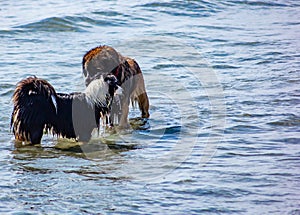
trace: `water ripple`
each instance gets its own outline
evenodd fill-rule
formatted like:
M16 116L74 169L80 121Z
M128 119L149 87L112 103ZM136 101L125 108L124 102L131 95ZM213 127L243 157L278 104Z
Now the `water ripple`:
M263 6L264 7L284 7L293 6L293 4L286 4L273 2L259 1L251 1L245 0L242 0L238 1L228 1L234 4L243 5L252 6L256 7L255 6L259 7Z
M158 2L148 3L138 6L144 8L148 10L158 11L164 13L175 16L179 16L198 17L206 17L210 16L215 13L216 13L221 9L219 4L215 4L207 1L191 1L187 2L183 1L182 2L178 1L177 2L173 1L175 2Z
M1 48L0 79L0 211L5 214L46 213L107 214L113 213L158 214L258 214L299 214L299 159L300 127L299 104L300 65L299 44L299 2L294 0L238 0L218 1L200 0L180 1L176 0L122 1L60 1L48 0L37 2L29 1L4 1L1 8L0 39ZM89 145L82 146L75 142L57 140L50 135L44 135L41 146L18 147L9 128L12 107L11 98L16 82L29 75L36 75L47 79L60 92L71 92L84 89L81 73L81 60L86 50L101 44L111 45L125 55L135 57L143 71L150 103L151 118L144 130L135 130L131 132L94 138ZM213 140L218 135L211 132L217 127L212 121L214 108L220 104L214 105L208 93L216 93L212 83L205 87L203 81L210 74L216 75L216 81L222 85L226 104L226 124L222 140L217 143ZM162 170L172 171L152 183L135 181L131 173L139 169L150 173ZM195 142L193 149L187 157L174 155L172 151ZM205 166L201 165L202 156L209 153L214 154ZM196 81L190 71L208 71ZM170 164L161 160L169 155L177 161ZM130 117L139 116L139 110L133 110ZM190 93L195 104L190 103L190 99L183 92ZM179 165L178 158L185 157L184 161ZM150 163L144 168L139 167L146 162ZM191 47L197 50L190 52Z
M18 26L14 27L18 29L23 29L33 31L37 31L56 32L81 32L85 30L78 25L76 25L76 22L68 17L61 18L59 17L50 17L36 22Z

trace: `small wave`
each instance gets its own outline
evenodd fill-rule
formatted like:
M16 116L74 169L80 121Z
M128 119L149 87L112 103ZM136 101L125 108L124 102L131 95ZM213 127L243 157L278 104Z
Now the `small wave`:
M300 118L296 118L298 117L294 118L290 119L290 118L277 121L275 121L267 123L268 124L274 126L280 126L287 127L300 126Z
M9 89L7 90L3 91L5 92L0 92L0 96L11 96L13 94L14 90L13 89Z
M109 11L95 11L91 13L96 16L98 19L90 19L88 23L99 26L136 26L153 26L151 23L150 25L151 19L147 18L148 17L143 17L139 14L132 15L119 12L115 11L107 10ZM100 20L99 17L101 18Z
M179 64L159 64L152 67L154 68L152 69L156 70L170 68L176 68L183 67L183 65Z
M0 89L11 89L15 87L15 85L14 84L2 83L0 85Z
M39 21L23 25L17 26L14 28L21 29L25 29L25 30L29 29L35 31L58 32L82 32L85 30L79 26L76 22L77 20L70 17L66 17L62 18L58 17L51 17Z
M123 16L123 14L119 12L115 11L96 11L92 12L93 14L107 16L107 17L118 16Z
M236 42L228 45L233 46L252 46L250 47L260 46L268 44L268 43L256 41L243 41L239 42Z
M94 26L119 26L123 25L125 21L121 20L117 19L119 20L106 19L108 18L95 19L83 16L69 16L65 18L69 20L70 20L75 23L77 24L75 25L80 25L83 27L87 27L86 24Z
M253 1L244 0L240 1L228 1L234 4L243 5L252 6L256 6L273 7L286 7L290 6L286 4L271 2L270 0L270 2L264 1Z
M161 134L163 131L163 134L179 134L181 131L181 126L179 126L173 125L175 126L163 127L158 127L151 129L151 133L156 134L154 133L158 133Z
M11 96L13 93L15 85L11 84L9 84L3 83L5 84L0 84L0 96Z
M236 189L230 189L224 188L218 189L212 188L206 187L208 188L200 188L187 190L181 191L182 190L176 191L171 191L178 194L182 193L186 194L188 193L195 196L210 196L214 198L216 197L218 198L222 197L229 198L236 198L251 194L252 192L248 190L244 189L234 188Z
M27 32L28 30L33 31L40 32L38 31L47 32L84 32L88 31L87 29L94 26L122 26L126 24L127 24L125 19L108 19L104 17L97 19L92 18L83 16L66 16L64 17L52 17L40 20L40 21L35 22L23 25L21 25L14 27L14 30L18 32L22 32L26 31ZM8 32L6 31L0 31L0 35L1 33L3 34Z
M241 67L237 66L223 64L221 65L215 65L211 67L214 69L238 69Z
M277 152L275 153L276 152L262 153L251 152L243 153L238 153L230 152L226 154L234 156L247 157L283 157L287 155L284 153Z
M215 30L228 31L228 32L231 31L239 30L243 30L245 29L238 27L228 26L212 25L199 25L199 27L211 30ZM210 41L214 42L211 40L215 40L215 42L226 42L226 43L229 41L222 39L216 39L208 38L205 40L212 42Z
M242 134L247 133L245 134L257 133L262 132L262 129L260 127L247 125L235 125L237 126L232 126L228 128L226 128L225 133L228 134L234 134L232 133L238 134Z
M178 16L199 17L205 17L210 16L215 13L221 10L220 5L204 1L190 1L186 2L184 1L180 2L176 1L178 2L158 2L148 3L141 5L137 7L142 7L147 9L148 10L157 11L171 15Z

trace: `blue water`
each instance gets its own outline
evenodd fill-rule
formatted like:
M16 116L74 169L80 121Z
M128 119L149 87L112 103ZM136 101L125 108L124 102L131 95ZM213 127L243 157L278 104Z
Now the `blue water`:
M216 214L300 214L300 40L300 4L297 0L259 1L234 0L218 1L126 1L54 1L50 0L37 2L30 0L0 2L0 15L0 143L0 214ZM135 58L143 71L151 106L148 130L136 130L111 136L94 137L89 145L74 149L72 142L55 138L50 135L44 135L41 146L16 147L9 125L12 106L11 98L16 83L23 78L32 75L47 79L58 92L84 91L84 83L81 71L81 60L86 51L101 44L111 45L124 55ZM130 117L138 116L140 111L131 109Z

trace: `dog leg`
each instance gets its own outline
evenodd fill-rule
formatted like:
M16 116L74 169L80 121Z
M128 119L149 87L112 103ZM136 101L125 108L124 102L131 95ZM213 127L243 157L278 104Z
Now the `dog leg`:
M135 88L132 94L136 101L138 102L139 108L141 112L141 117L144 118L148 118L150 117L149 110L149 100L146 92L144 78L141 70L139 66L135 60L132 60L131 67L135 70L137 74L134 75Z
M141 111L141 117L144 118L149 118L150 114L149 113L149 102L148 97L146 92L143 93L139 95L138 95L137 99L140 111Z
M31 144L40 144L41 142L41 141L43 134L43 125L39 126L35 128L33 127L31 132L30 130L30 140Z
M124 99L122 103L122 113L120 118L119 127L122 129L126 129L130 127L129 124L128 120L129 106L129 101L126 99Z
M135 90L133 92L131 97L136 101L138 102L139 108L141 112L141 117L144 118L148 118L150 117L149 110L149 100L146 91L145 87L144 80L141 74L140 74L135 77L137 83L136 86Z

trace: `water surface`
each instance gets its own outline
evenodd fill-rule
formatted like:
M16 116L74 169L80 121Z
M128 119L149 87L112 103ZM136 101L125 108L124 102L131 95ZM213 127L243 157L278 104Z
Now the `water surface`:
M86 1L58 2L49 0L38 3L29 0L1 2L0 44L1 48L0 75L0 213L5 214L43 214L47 213L84 214L235 214L300 214L300 150L299 146L300 116L300 41L300 4L296 1L246 1L242 0L212 1L118 1ZM23 78L32 75L47 79L58 92L83 91L84 85L81 70L81 60L86 51L100 44L111 45L125 55L135 58L143 71L151 106L150 130L137 130L105 139L97 138L93 140L98 148L84 148L83 152L56 147L70 143L45 135L41 146L16 147L9 126L12 107L11 97L16 83ZM132 110L130 117L139 116L139 110Z

